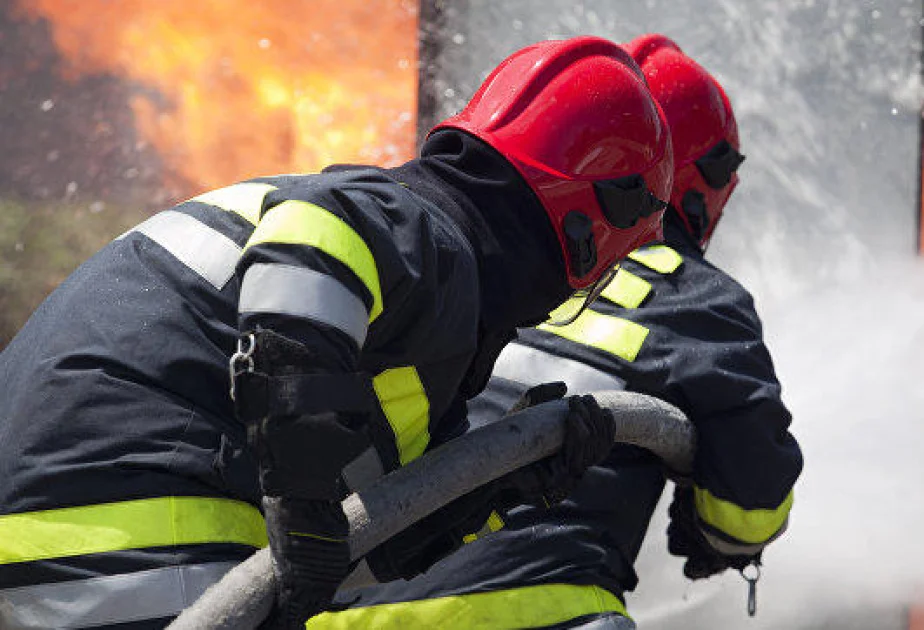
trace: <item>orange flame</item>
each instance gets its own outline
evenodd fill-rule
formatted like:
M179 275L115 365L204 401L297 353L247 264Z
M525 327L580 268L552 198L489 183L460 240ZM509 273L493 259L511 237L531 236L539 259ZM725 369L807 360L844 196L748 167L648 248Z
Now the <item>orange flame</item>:
M19 0L19 10L32 18L47 18L56 45L65 57L64 77L70 79L96 73L115 73L137 86L132 105L139 133L153 145L174 172L197 188L211 188L259 174L314 171L334 161L392 166L409 158L413 152L416 117L416 36L418 5L416 0L319 0L266 3L244 0Z

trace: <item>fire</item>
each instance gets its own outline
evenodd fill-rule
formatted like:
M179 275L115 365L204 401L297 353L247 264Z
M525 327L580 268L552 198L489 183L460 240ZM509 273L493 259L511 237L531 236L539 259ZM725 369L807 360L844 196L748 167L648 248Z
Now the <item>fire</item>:
M390 166L408 159L413 152L416 111L416 37L418 5L416 0L319 0L267 3L239 0L17 0L19 11L30 18L45 18L65 63L61 71L66 79L101 73L116 74L135 86L132 107L140 135L155 148L174 173L196 189L212 188L255 175L294 172L312 172L332 162L356 162Z

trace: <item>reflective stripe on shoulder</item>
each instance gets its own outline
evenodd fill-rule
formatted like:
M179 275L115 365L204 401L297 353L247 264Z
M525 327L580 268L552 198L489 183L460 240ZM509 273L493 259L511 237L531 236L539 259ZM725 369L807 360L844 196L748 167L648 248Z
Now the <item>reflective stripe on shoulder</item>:
M442 630L466 630L477 629L508 630L540 627L563 623L584 616L610 612L626 615L625 606L614 594L596 586L583 586L560 584L547 584L494 591L378 605L335 612L326 612L307 620L306 630L347 630L353 628L374 628L378 630L403 630L407 628L438 628Z
M271 184L252 182L244 182L204 193L189 200L217 207L223 210L236 213L255 226L259 221L263 200L267 193L277 188Z
M373 297L373 304L369 314L369 322L374 321L383 310L382 298L378 272L373 255L364 241L348 224L335 215L319 206L303 201L287 200L269 209L259 222L245 249L264 243L280 243L310 246L319 250L343 263L358 277Z
M754 545L763 545L777 534L787 521L793 501L793 492L789 493L780 506L774 509L761 509L747 510L725 500L717 498L705 489L694 487L694 500L698 516L707 525L743 543Z
M669 274L674 272L683 263L683 259L681 255L671 248L665 245L655 245L635 250L628 255L628 258L649 268L661 274Z
M635 360L649 332L647 328L629 320L607 315L588 309L574 322L565 326L539 325L539 329L552 333L580 344L599 349L631 362Z
M385 415L393 431L401 465L404 465L420 456L425 450L430 441L429 428L429 401L416 368L410 366L388 369L373 378L373 386Z
M625 381L618 377L597 369L582 362L563 357L516 342L507 345L500 354L495 364L492 375L529 386L547 382L562 381L567 385L569 393L576 393L600 390L620 390L625 388Z
M194 602L208 587L217 582L238 563L232 562L216 562L201 564L166 567L137 572L0 590L0 627L29 629L62 628L87 628L158 619L177 615Z
M217 289L221 290L233 276L242 249L228 237L190 216L173 210L167 210L153 216L129 231L143 234L165 249L177 259Z
M247 503L229 499L209 497L161 497L12 514L0 516L0 565L148 547L211 543L233 543L258 547L267 546L264 519L257 508Z
M637 308L650 294L652 287L649 282L624 269L619 269L614 277L601 294L602 297L624 308Z
M256 263L247 269L242 282L239 303L239 313L253 312L285 314L315 321L335 327L350 337L362 348L368 328L368 312L362 300L333 277L308 268L279 264Z

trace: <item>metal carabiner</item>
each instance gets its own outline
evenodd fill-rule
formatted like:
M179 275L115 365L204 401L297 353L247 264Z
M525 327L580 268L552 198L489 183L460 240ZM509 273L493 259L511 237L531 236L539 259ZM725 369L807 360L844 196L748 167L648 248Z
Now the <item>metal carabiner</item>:
M230 385L230 396L233 402L235 399L235 380L238 375L245 372L254 372L254 365L253 354L256 346L254 333L250 333L238 339L236 352L232 355L229 361Z

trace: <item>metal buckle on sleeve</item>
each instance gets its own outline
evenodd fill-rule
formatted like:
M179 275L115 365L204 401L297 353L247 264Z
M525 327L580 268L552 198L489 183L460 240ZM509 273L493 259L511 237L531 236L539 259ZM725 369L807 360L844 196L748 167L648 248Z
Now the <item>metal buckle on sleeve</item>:
M238 376L245 372L253 372L255 366L253 358L253 354L256 346L254 333L250 333L245 336L238 339L236 352L232 355L229 361L230 389L230 396L233 402L235 399L235 381Z

